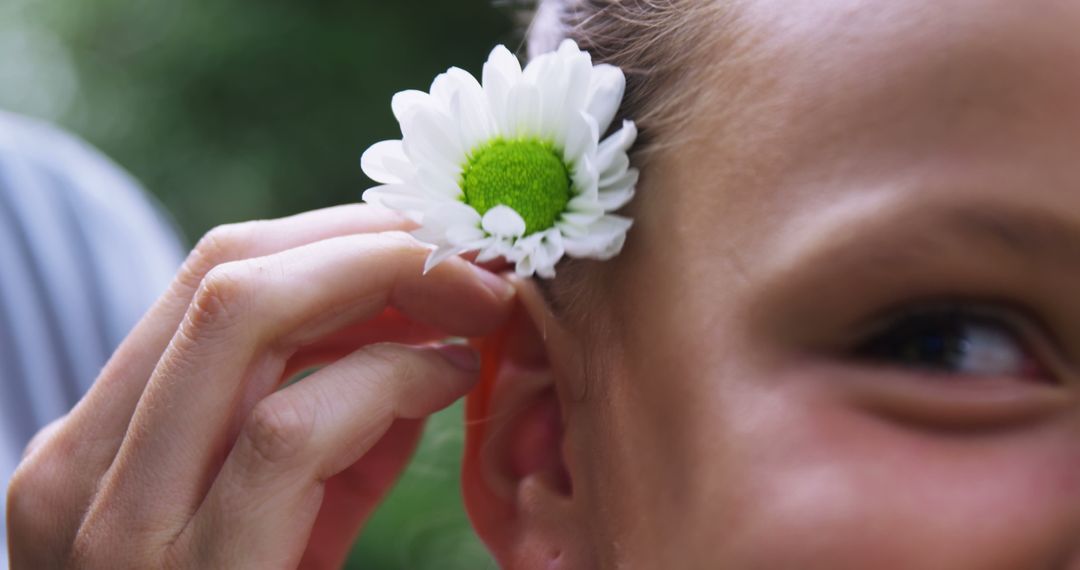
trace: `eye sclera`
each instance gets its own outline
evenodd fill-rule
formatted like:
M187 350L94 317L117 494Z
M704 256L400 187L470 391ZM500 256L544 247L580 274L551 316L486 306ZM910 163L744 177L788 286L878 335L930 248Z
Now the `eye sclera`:
M868 349L873 343L893 333L897 328L906 327L916 330L914 323L921 319L929 321L937 318L940 324L948 321L961 322L968 321L970 329L997 329L1005 337L1015 342L1022 353L1023 376L1031 382L1049 385L1064 385L1069 375L1062 346L1041 319L1025 308L1014 303L989 300L931 299L894 305L881 311L857 326L847 352L855 354L867 362L902 369L908 369L933 376L970 378L977 377L1015 377L1007 374L950 372L930 366L904 365L891 362L887 358Z

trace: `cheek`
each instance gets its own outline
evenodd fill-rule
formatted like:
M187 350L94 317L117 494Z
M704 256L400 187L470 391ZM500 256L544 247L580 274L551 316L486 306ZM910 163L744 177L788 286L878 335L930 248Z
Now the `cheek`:
M996 569L1057 567L1075 554L1080 534L1080 444L1075 443L1076 426L1046 426L983 434L933 433L895 424L834 403L792 401L789 406L776 403L786 395L771 392L768 412L754 413L755 404L745 401L729 427L739 432L738 444L709 460L713 481L723 481L706 518L728 521L720 527L723 559L741 567L784 568L923 568Z

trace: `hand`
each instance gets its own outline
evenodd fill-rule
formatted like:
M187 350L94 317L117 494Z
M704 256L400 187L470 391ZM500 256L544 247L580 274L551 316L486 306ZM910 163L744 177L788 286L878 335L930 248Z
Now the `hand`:
M216 229L199 242L171 286L114 354L85 398L71 412L34 437L8 491L8 522L13 568L250 568L339 567L363 522L403 468L417 443L424 418L466 394L480 366L467 346L424 346L449 336L478 336L493 332L508 314L514 291L510 283L461 259L451 259L422 276L427 249L402 231L409 223L386 211L359 204L312 212L280 220L252 222ZM317 365L326 365L300 382L280 387L294 373Z

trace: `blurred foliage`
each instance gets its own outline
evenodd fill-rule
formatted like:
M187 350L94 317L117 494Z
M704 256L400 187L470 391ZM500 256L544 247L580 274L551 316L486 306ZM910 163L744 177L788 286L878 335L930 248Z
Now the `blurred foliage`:
M501 41L516 48L509 11L492 6L489 0L325 0L246 2L239 0L3 0L0 4L0 107L50 120L82 136L134 174L169 209L190 241L219 223L278 216L329 205L357 201L368 182L359 170L359 156L370 143L399 135L388 104L393 93L406 88L426 89L435 75L454 64L476 73L490 48ZM477 569L491 566L470 530L460 504L457 473L461 446L461 408L455 407L434 419L415 462L359 541L352 566L370 569Z
M360 154L371 142L400 135L389 108L391 94L406 88L427 88L436 74L455 64L475 73L495 43L512 41L509 13L484 0L377 0L339 1L325 0L249 2L230 0L2 0L0 12L0 106L55 121L84 137L124 166L165 203L192 240L219 223L276 215L356 200L367 183L358 167Z

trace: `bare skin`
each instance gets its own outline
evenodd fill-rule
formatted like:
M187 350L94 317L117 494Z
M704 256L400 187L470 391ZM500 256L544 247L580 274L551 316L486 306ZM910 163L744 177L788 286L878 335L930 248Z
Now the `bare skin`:
M341 358L374 339L416 344L445 332L496 339L497 381L472 393L463 486L475 528L504 568L533 568L1080 569L1080 173L1075 156L1080 145L1080 4L1050 0L758 1L743 6L756 54L734 64L712 88L744 85L729 109L703 105L684 139L648 165L626 251L598 270L586 320L554 315L533 283L516 281L517 295L490 292L460 259L419 280L420 249L401 237L328 237L401 228L383 218L303 224L293 219L204 246L174 287L107 367L94 391L66 420L36 440L10 494L15 561L24 565L231 567L333 566L412 448L413 422L469 390L475 374L460 372L427 350L381 345ZM263 400L307 346L311 362L335 362L322 372ZM947 338L983 355L935 353L924 341ZM411 320L379 312L386 293ZM392 282L373 278L372 268L394 268ZM213 265L265 255L209 273ZM358 306L341 316L330 307Z
M365 206L345 206L279 220L222 227L201 240L168 291L118 349L85 399L70 413L33 439L9 489L9 528L14 568L333 568L341 564L359 529L408 461L426 416L463 396L475 382L479 361L473 350L463 346L416 347L452 335L481 335L495 329L507 315L515 292L507 282L458 258L422 277L426 248L404 233L408 224L393 214ZM277 390L293 373L318 364L327 366L300 382Z
M1080 569L1080 167L1080 3L1053 1L783 2L746 2L744 21L757 44L714 88L744 87L732 110L703 105L685 140L650 163L635 209L637 221L623 254L601 271L588 326L558 324L533 292L523 295L546 336L547 381L560 397L547 404L564 423L548 430L573 486L560 492L550 465L528 474L495 468L529 437L507 445L490 436L488 456L475 461L495 482L467 494L478 528L505 566L527 568ZM1036 362L981 368L894 354L870 358L857 349L909 311L937 311L943 303L968 330L959 337L1000 357L1019 354ZM507 382L492 414L523 408ZM952 334L932 324L915 339ZM511 427L539 423L522 418L505 421ZM998 335L990 345L969 334Z

